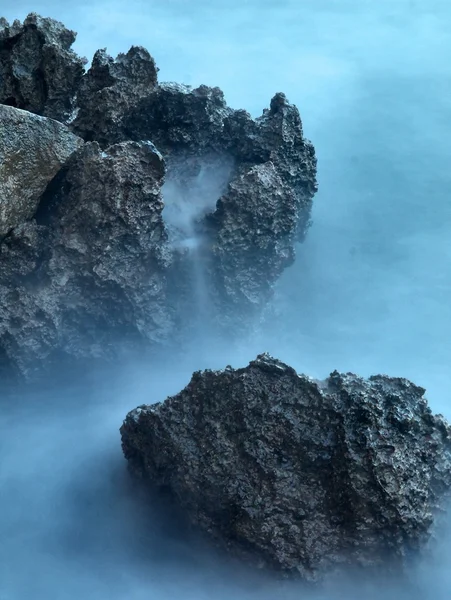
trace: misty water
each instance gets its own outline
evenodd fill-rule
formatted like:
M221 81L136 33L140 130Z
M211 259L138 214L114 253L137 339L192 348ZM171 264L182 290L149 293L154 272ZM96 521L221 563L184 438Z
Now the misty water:
M449 598L451 579L447 567L451 554L445 525L428 559L412 571L409 582L354 583L352 578L315 593L262 580L229 562L184 531L175 514L157 500L144 502L128 479L121 453L118 429L126 412L140 403L160 401L186 384L193 369L244 365L259 352L268 351L310 375L323 378L334 369L405 376L426 388L431 407L451 418L451 214L451 66L451 4L440 0L191 0L96 0L61 3L51 0L1 0L0 15L12 20L33 11L59 19L78 32L76 51L91 58L96 49L106 47L113 56L134 44L146 45L160 68L160 80L221 86L231 107L245 108L257 117L275 92L282 91L300 108L305 132L317 148L319 191L314 201L313 225L294 263L278 284L273 316L249 339L233 350L200 328L184 364L124 365L122 373L100 373L75 384L47 382L43 389L21 392L4 399L0 424L0 600L133 599L274 598L409 598L417 600Z

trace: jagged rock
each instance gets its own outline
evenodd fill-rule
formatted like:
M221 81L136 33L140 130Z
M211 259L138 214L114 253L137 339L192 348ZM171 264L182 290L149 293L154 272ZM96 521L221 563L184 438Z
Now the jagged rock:
M0 103L9 105L41 115L64 121L70 116L73 110L73 100L84 72L85 59L79 58L70 48L75 40L76 34L68 29L60 22L31 13L22 24L16 20L11 26L4 18L0 18Z
M316 191L316 160L313 146L303 137L302 124L297 108L289 103L283 94L277 94L271 102L271 107L259 118L254 120L244 111L235 111L228 108L219 89L203 86L194 90L174 84L163 84L152 95L140 101L139 110L130 114L128 132L133 138L150 137L163 152L168 162L168 182L189 190L194 184L203 166L216 156L216 162L231 166L226 188L210 201L209 210L196 216L195 233L202 237L207 252L201 252L205 270L209 273L211 302L221 307L221 318L229 327L239 313L245 320L259 312L271 297L273 285L284 269L291 265L295 257L294 243L305 238L309 222L313 196ZM192 172L188 172L187 165L192 165Z
M249 328L270 299L275 281L294 258L294 245L307 231L316 183L316 159L312 144L304 138L299 111L279 92L260 118L254 119L245 111L228 108L220 89L201 86L196 89L173 83L158 83L155 62L145 49L135 46L114 60L103 50L96 52L90 69L83 75L83 62L69 49L76 35L58 22L31 14L24 23L0 21L0 102L65 121L73 132L91 145L80 151L68 167L58 174L53 160L29 186L28 173L45 153L46 135L42 133L42 143L27 149L28 164L19 173L13 149L15 134L6 127L0 140L0 156L4 156L2 188L14 191L14 211L4 217L3 235L9 234L0 243L0 299L9 297L12 287L18 286L19 302L0 309L0 363L12 361L25 371L30 363L46 361L55 353L71 356L115 356L121 348L111 340L123 338L125 346L147 342L149 349L157 350L159 344L189 338L201 320L203 328L233 337L233 331ZM17 266L31 255L37 259L33 274L28 273L35 260L17 270ZM130 213L121 211L130 194L134 197ZM52 128L48 121L30 118L30 122ZM140 158L150 152L159 159ZM128 176L119 175L122 163ZM16 279L25 271L25 281ZM39 283L37 294L32 280ZM53 174L55 178L43 189Z
M405 565L411 553L417 551L428 538L434 515L451 483L451 428L441 416L434 416L428 408L423 389L404 379L380 376L364 379L355 375L335 372L322 383L298 374L289 366L266 355L261 355L244 369L196 372L184 390L162 403L141 406L128 414L121 429L123 451L133 473L171 491L193 522L233 550L264 565L310 580L318 578L331 569L348 565L397 571Z
M51 364L53 358L79 359L112 358L166 341L171 337L171 308L167 301L165 274L172 258L166 243L166 233L162 217L161 185L165 169L161 154L149 143L124 142L102 151L97 143L88 143L76 152L51 184L42 198L35 219L11 232L0 245L0 343L3 361L26 372L34 365Z
M41 197L48 184L58 172L75 150L83 145L83 141L72 133L63 125L53 120L44 118L9 106L0 105L0 238L11 230L34 216Z
M77 93L77 105L72 129L88 141L94 140L105 146L131 138L124 129L124 118L131 111L137 111L137 103L139 99L151 93L157 84L157 69L154 60L150 55L147 50L141 47L134 46L125 54L119 54L115 61L107 54L105 49L97 51L94 56L91 67L82 80ZM147 135L138 139L148 139Z
M271 296L273 284L285 268L294 262L294 241L303 240L308 227L313 197L316 191L316 160L313 146L304 137L299 112L282 93L276 94L262 116L255 120L245 111L228 108L221 89L203 85L195 89L175 83L157 83L157 71L153 60L143 48L132 48L127 55L119 55L115 61L103 51L97 53L92 66L85 76L77 98L78 114L72 125L74 132L88 140L96 140L105 145L126 139L152 140L164 155L168 165L167 182L184 190L196 187L196 180L204 167L211 163L230 165L228 181L230 186L211 198L206 211L196 214L192 227L194 234L202 238L204 250L197 259L203 261L203 269L209 272L211 303L222 306L221 314L227 328L239 312L244 320L261 309ZM186 281L186 287L192 286L192 282Z
M293 234L296 230L299 212L293 189L285 183L272 162L268 162L250 168L230 182L227 192L219 200L217 209L210 219L216 230L212 229L212 241L209 265L214 290L218 290L216 303L225 305L233 322L233 315L246 309L250 312L265 305L271 297L273 286L286 267L293 263L295 255Z

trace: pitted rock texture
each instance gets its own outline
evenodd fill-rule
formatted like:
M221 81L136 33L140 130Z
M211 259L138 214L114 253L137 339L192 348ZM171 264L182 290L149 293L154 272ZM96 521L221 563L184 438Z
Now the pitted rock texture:
M64 121L69 118L73 110L73 100L84 72L85 59L81 59L70 49L77 35L68 29L60 22L31 13L22 24L17 20L11 25L4 19L0 18L0 103L9 105L41 115Z
M95 54L90 68L83 78L77 93L75 118L72 127L80 136L89 141L94 140L105 146L132 138L124 128L124 121L130 111L138 111L137 104L140 99L149 95L157 85L157 69L155 62L146 49L133 45L126 54L119 54L115 61L103 50L98 50ZM148 139L150 135L138 139Z
M41 197L49 183L60 170L74 151L83 145L83 140L73 134L63 125L51 119L46 119L28 112L0 104L0 238L35 215Z
M303 137L302 123L297 108L289 103L284 94L278 92L260 118L254 119L245 111L228 108L221 90L203 85L195 89L176 83L157 83L157 71L153 60L143 48L133 47L127 55L119 55L115 61L103 51L96 53L91 69L87 72L77 97L78 113L72 125L74 132L88 140L95 140L104 145L128 139L152 141L164 155L168 165L168 181L192 187L203 166L212 156L221 157L225 163L232 163L228 190L213 200L212 205L217 201L217 210L210 209L209 215L198 214L193 224L196 234L201 236L210 251L202 254L203 266L209 273L212 283L209 287L212 304L223 306L222 315L226 328L233 324L234 316L239 312L245 318L260 310L271 297L273 285L284 269L292 264L295 256L294 243L303 240L308 229L313 197L317 189L316 176L316 159L313 145ZM191 180L186 169L180 170L181 162L191 166Z
M146 49L136 46L114 59L103 50L96 52L90 69L84 74L83 61L70 50L76 35L58 22L31 13L23 23L0 21L0 103L56 119L68 126L74 138L61 126L65 139L93 144L79 151L67 169L62 159L60 171L53 156L40 168L41 156L47 156L47 131L58 127L55 122L30 116L30 123L43 126L37 147L29 146L19 169L15 150L17 131L14 123L5 123L0 140L0 156L4 157L2 188L12 193L2 227L0 282L3 298L17 293L17 277L26 272L26 284L20 279L20 301L0 309L0 354L27 371L27 364L43 362L56 353L71 356L120 356L122 342L158 352L159 345L188 341L199 327L229 337L248 331L271 299L275 282L295 256L295 242L303 239L308 229L313 197L317 189L315 152L311 143L305 139L298 110L279 92L261 117L254 119L245 111L228 108L220 89L203 85L195 89L175 83L158 83L156 63ZM118 173L123 166L128 171L125 179ZM141 158L146 152L160 159ZM71 299L64 308L63 295ZM123 210L132 197L133 206ZM177 208L181 218L173 218ZM149 196L147 179L152 182Z
M419 550L430 534L435 512L443 501L451 482L451 428L441 416L433 416L423 396L424 390L407 380L379 375L366 379L350 374L333 373L324 381L312 380L268 355L260 355L245 368L197 372L184 390L162 403L140 406L128 414L121 429L123 451L133 474L171 491L192 522L232 550L270 567L307 580L316 580L330 570L346 566L356 566L400 572L411 554Z
M0 244L0 342L4 363L17 365L24 373L33 366L51 365L53 359L65 357L69 360L116 357L166 341L171 335L171 308L167 301L165 274L170 265L171 256L166 244L166 232L162 217L161 185L165 169L161 154L149 143L123 142L102 151L97 143L88 143L75 153L46 191L34 219L14 229Z

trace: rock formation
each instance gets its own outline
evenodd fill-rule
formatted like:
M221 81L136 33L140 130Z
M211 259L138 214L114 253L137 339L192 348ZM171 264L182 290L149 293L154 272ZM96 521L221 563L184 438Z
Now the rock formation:
M18 20L11 25L4 19L0 17L0 103L16 107L41 115L64 121L70 116L73 110L73 100L83 75L86 60L79 57L70 49L77 34L65 28L63 24L48 18L43 18L33 13L26 18L22 26Z
M436 511L451 483L451 428L441 416L434 416L428 408L423 389L404 379L379 376L364 379L352 374L333 373L323 382L298 374L287 365L266 355L260 355L245 368L197 372L183 391L161 403L141 406L128 414L121 429L123 450L132 473L172 492L193 523L230 548L269 567L309 580L316 579L332 569L345 565L399 571L428 538Z
M102 151L96 143L87 144L76 152L42 197L35 219L12 230L0 247L0 339L7 354L23 371L34 362L50 364L53 359L117 358L147 341L148 346L166 340L170 331L170 307L167 303L165 272L170 266L171 256L167 248L166 233L162 217L161 184L165 170L163 158L150 143L123 142Z
M200 319L209 318L221 331L246 328L270 300L274 283L294 258L294 244L305 237L316 187L316 161L313 146L304 138L298 110L279 92L260 118L254 119L245 111L228 108L221 90L204 86L194 89L179 84L158 83L155 62L145 48L135 47L113 59L103 50L97 52L87 73L83 69L84 62L70 48L76 36L61 23L32 14L23 23L0 21L0 102L1 106L0 165L0 367L16 366L23 373L54 358L116 358L127 349L156 351Z
M195 89L175 83L157 83L157 71L154 61L143 48L132 47L130 51L114 60L103 51L97 52L77 94L77 115L72 124L73 131L87 140L96 140L103 146L128 139L152 141L164 155L168 166L167 182L188 191L188 203L194 204L195 200L189 192L193 188L204 168L214 162L218 173L221 165L229 165L228 189L218 187L217 195L210 198L210 217L204 220L205 213L192 214L194 234L203 236L209 252L196 259L203 260L203 267L209 274L212 302L223 305L222 316L234 319L239 312L251 312L262 307L269 299L274 282L294 259L294 241L304 239L308 227L313 195L316 191L316 160L313 147L303 136L302 125L297 107L290 105L283 93L276 94L262 117L255 120L244 110L233 110L227 106L221 90L203 85Z
M36 213L41 197L49 184L75 150L83 145L83 141L58 122L0 104L0 238L4 237L9 231L33 218Z

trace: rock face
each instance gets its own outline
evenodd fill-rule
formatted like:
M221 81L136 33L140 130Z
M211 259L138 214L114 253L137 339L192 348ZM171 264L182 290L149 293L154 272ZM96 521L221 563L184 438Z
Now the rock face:
M254 119L245 111L228 108L221 90L204 86L194 89L179 84L158 82L158 70L148 50L136 46L114 59L101 50L96 53L89 70L84 74L83 63L70 49L76 35L60 23L31 14L24 23L0 21L0 143L0 301L0 364L14 365L23 372L58 355L76 358L119 357L125 348L156 350L168 342L178 343L182 329L187 340L198 324L222 333L249 327L271 298L275 281L294 258L294 244L305 237L316 188L316 159L312 144L304 138L299 111L279 92L260 118Z
M192 521L234 551L260 561L265 565L309 580L316 579L331 569L347 565L400 570L411 552L417 551L429 536L434 514L451 482L451 429L441 416L434 416L428 408L423 389L404 379L377 376L366 379L350 374L332 373L327 380L320 382L298 374L290 366L262 354L245 369L197 372L184 390L162 403L142 406L128 414L121 429L123 449L132 473L171 490Z
M114 357L130 349L164 341L170 332L170 307L167 303L165 272L170 266L171 258L166 242L167 236L162 217L161 185L165 170L163 156L149 143L123 142L102 151L97 143L89 143L76 152L42 197L35 219L16 228L4 239L0 249L0 338L4 356L24 370L37 361L50 363L53 357L86 359L98 357Z
M33 13L27 17L22 26L18 20L11 25L4 19L0 19L0 103L9 105L63 121L69 117L73 109L73 99L84 72L85 60L78 57L70 48L77 34L65 28L63 24L52 19L43 18Z
M20 225L35 215L41 197L49 183L59 171L75 150L83 145L83 141L72 133L63 125L53 120L43 118L25 111L0 104L0 238L4 236L13 228Z
M313 146L304 137L299 112L282 93L276 94L262 116L254 121L246 111L229 109L220 89L203 85L195 89L175 83L157 83L157 71L154 61L143 48L134 47L125 55L119 55L115 61L102 51L97 53L77 96L77 116L72 124L74 132L87 140L96 140L103 146L128 139L152 141L164 155L168 165L167 183L188 191L187 203L194 204L192 191L204 168L213 162L220 174L220 164L230 166L226 189L219 187L207 205L208 210L191 214L191 234L202 238L203 243L196 258L208 274L210 302L222 306L221 314L228 326L237 313L248 316L262 308L271 295L273 283L294 260L294 241L304 239L308 227L313 197L316 191L316 160ZM175 233L183 241L184 231Z
M98 50L95 54L90 68L83 78L77 93L76 108L73 129L88 141L96 140L103 146L130 139L124 120L128 118L129 114L138 110L137 104L140 99L149 95L157 86L157 69L154 60L145 48L133 46L126 54L120 54L115 61L105 50ZM148 139L148 135L138 139Z

